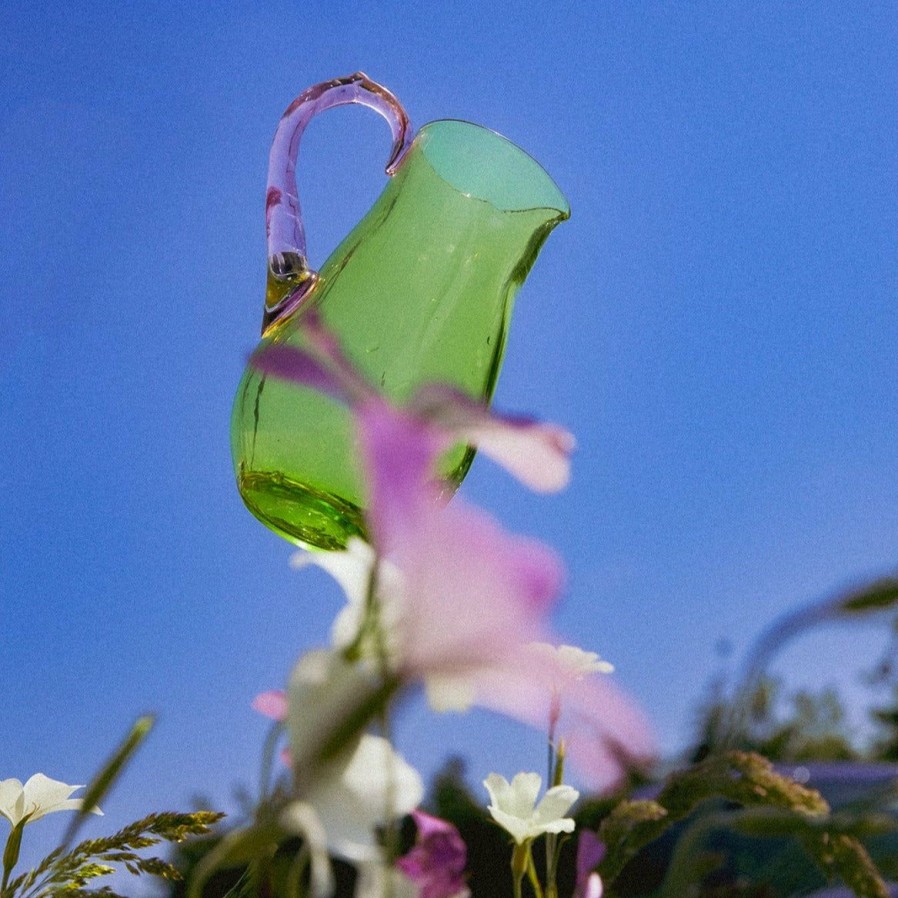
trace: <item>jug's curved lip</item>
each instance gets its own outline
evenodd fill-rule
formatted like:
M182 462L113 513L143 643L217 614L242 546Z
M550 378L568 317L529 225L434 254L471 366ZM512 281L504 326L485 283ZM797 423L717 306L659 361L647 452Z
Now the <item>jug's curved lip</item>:
M488 203L501 211L532 211L544 209L556 212L562 221L570 216L570 208L566 198L554 180L537 160L511 140L495 130L461 119L439 119L426 124L419 129L413 142L420 143L422 152L436 175L464 194ZM436 135L454 132L458 144L457 134L477 135L474 144L469 141L463 153L469 166L464 172L450 170L453 161L447 156L442 159L432 141ZM529 192L534 195L532 200L524 199L528 188L523 176L530 174ZM495 172L497 168L505 180L501 185L497 180ZM522 198L515 201L510 192L518 191ZM454 149L462 149L457 144Z

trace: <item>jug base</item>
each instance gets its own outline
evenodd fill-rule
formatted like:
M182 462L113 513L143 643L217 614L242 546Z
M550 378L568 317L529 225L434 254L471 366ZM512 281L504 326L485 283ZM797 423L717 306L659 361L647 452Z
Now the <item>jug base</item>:
M362 513L359 507L336 496L290 479L279 472L247 471L241 468L237 476L238 489L246 506L259 520L276 533L302 548L333 550L345 549L348 540L355 535L367 540Z

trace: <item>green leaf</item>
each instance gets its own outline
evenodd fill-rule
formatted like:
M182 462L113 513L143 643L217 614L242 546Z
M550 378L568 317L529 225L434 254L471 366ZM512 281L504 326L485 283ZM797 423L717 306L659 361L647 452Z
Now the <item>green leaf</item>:
M84 796L81 809L73 819L66 832L62 845L69 846L85 818L107 793L143 742L154 725L154 716L146 715L137 719L125 739L88 786Z
M10 831L3 853L3 869L2 884L0 884L0 898L6 898L9 877L19 858L23 830L30 816L26 816L18 822Z

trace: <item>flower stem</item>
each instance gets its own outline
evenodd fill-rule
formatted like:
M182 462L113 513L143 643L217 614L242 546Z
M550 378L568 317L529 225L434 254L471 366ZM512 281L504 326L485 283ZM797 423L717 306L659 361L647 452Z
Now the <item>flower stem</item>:
M527 872L529 867L532 863L532 858L530 848L530 840L522 844L515 843L513 847L511 862L511 868L514 887L514 898L522 898L522 883L524 876Z
M537 873L533 859L532 854L528 852L528 865L527 869L528 877L533 888L536 898L544 898L543 891Z

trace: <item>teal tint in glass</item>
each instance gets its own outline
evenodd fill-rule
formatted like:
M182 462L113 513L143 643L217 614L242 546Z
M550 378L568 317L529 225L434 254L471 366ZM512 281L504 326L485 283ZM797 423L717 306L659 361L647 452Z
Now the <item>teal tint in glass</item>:
M306 310L314 306L359 369L394 402L401 404L424 382L447 382L486 402L492 397L503 355L514 297L553 226L570 215L567 202L549 176L530 156L493 131L461 121L437 121L425 126L410 143L405 114L391 95L360 74L311 88L288 109L274 142L269 180L269 279L262 341L302 345L298 324ZM348 411L327 397L248 368L238 389L232 417L232 450L239 491L250 510L269 527L295 543L326 548L341 548L351 535L364 535L364 489ZM382 113L393 127L394 145L387 186L372 208L315 274L308 269L292 165L306 121L323 108L345 102L362 102ZM442 473L453 486L461 482L473 458L473 449L460 444L441 460ZM286 161L275 156L279 146L288 148ZM291 116L307 115L298 125Z

